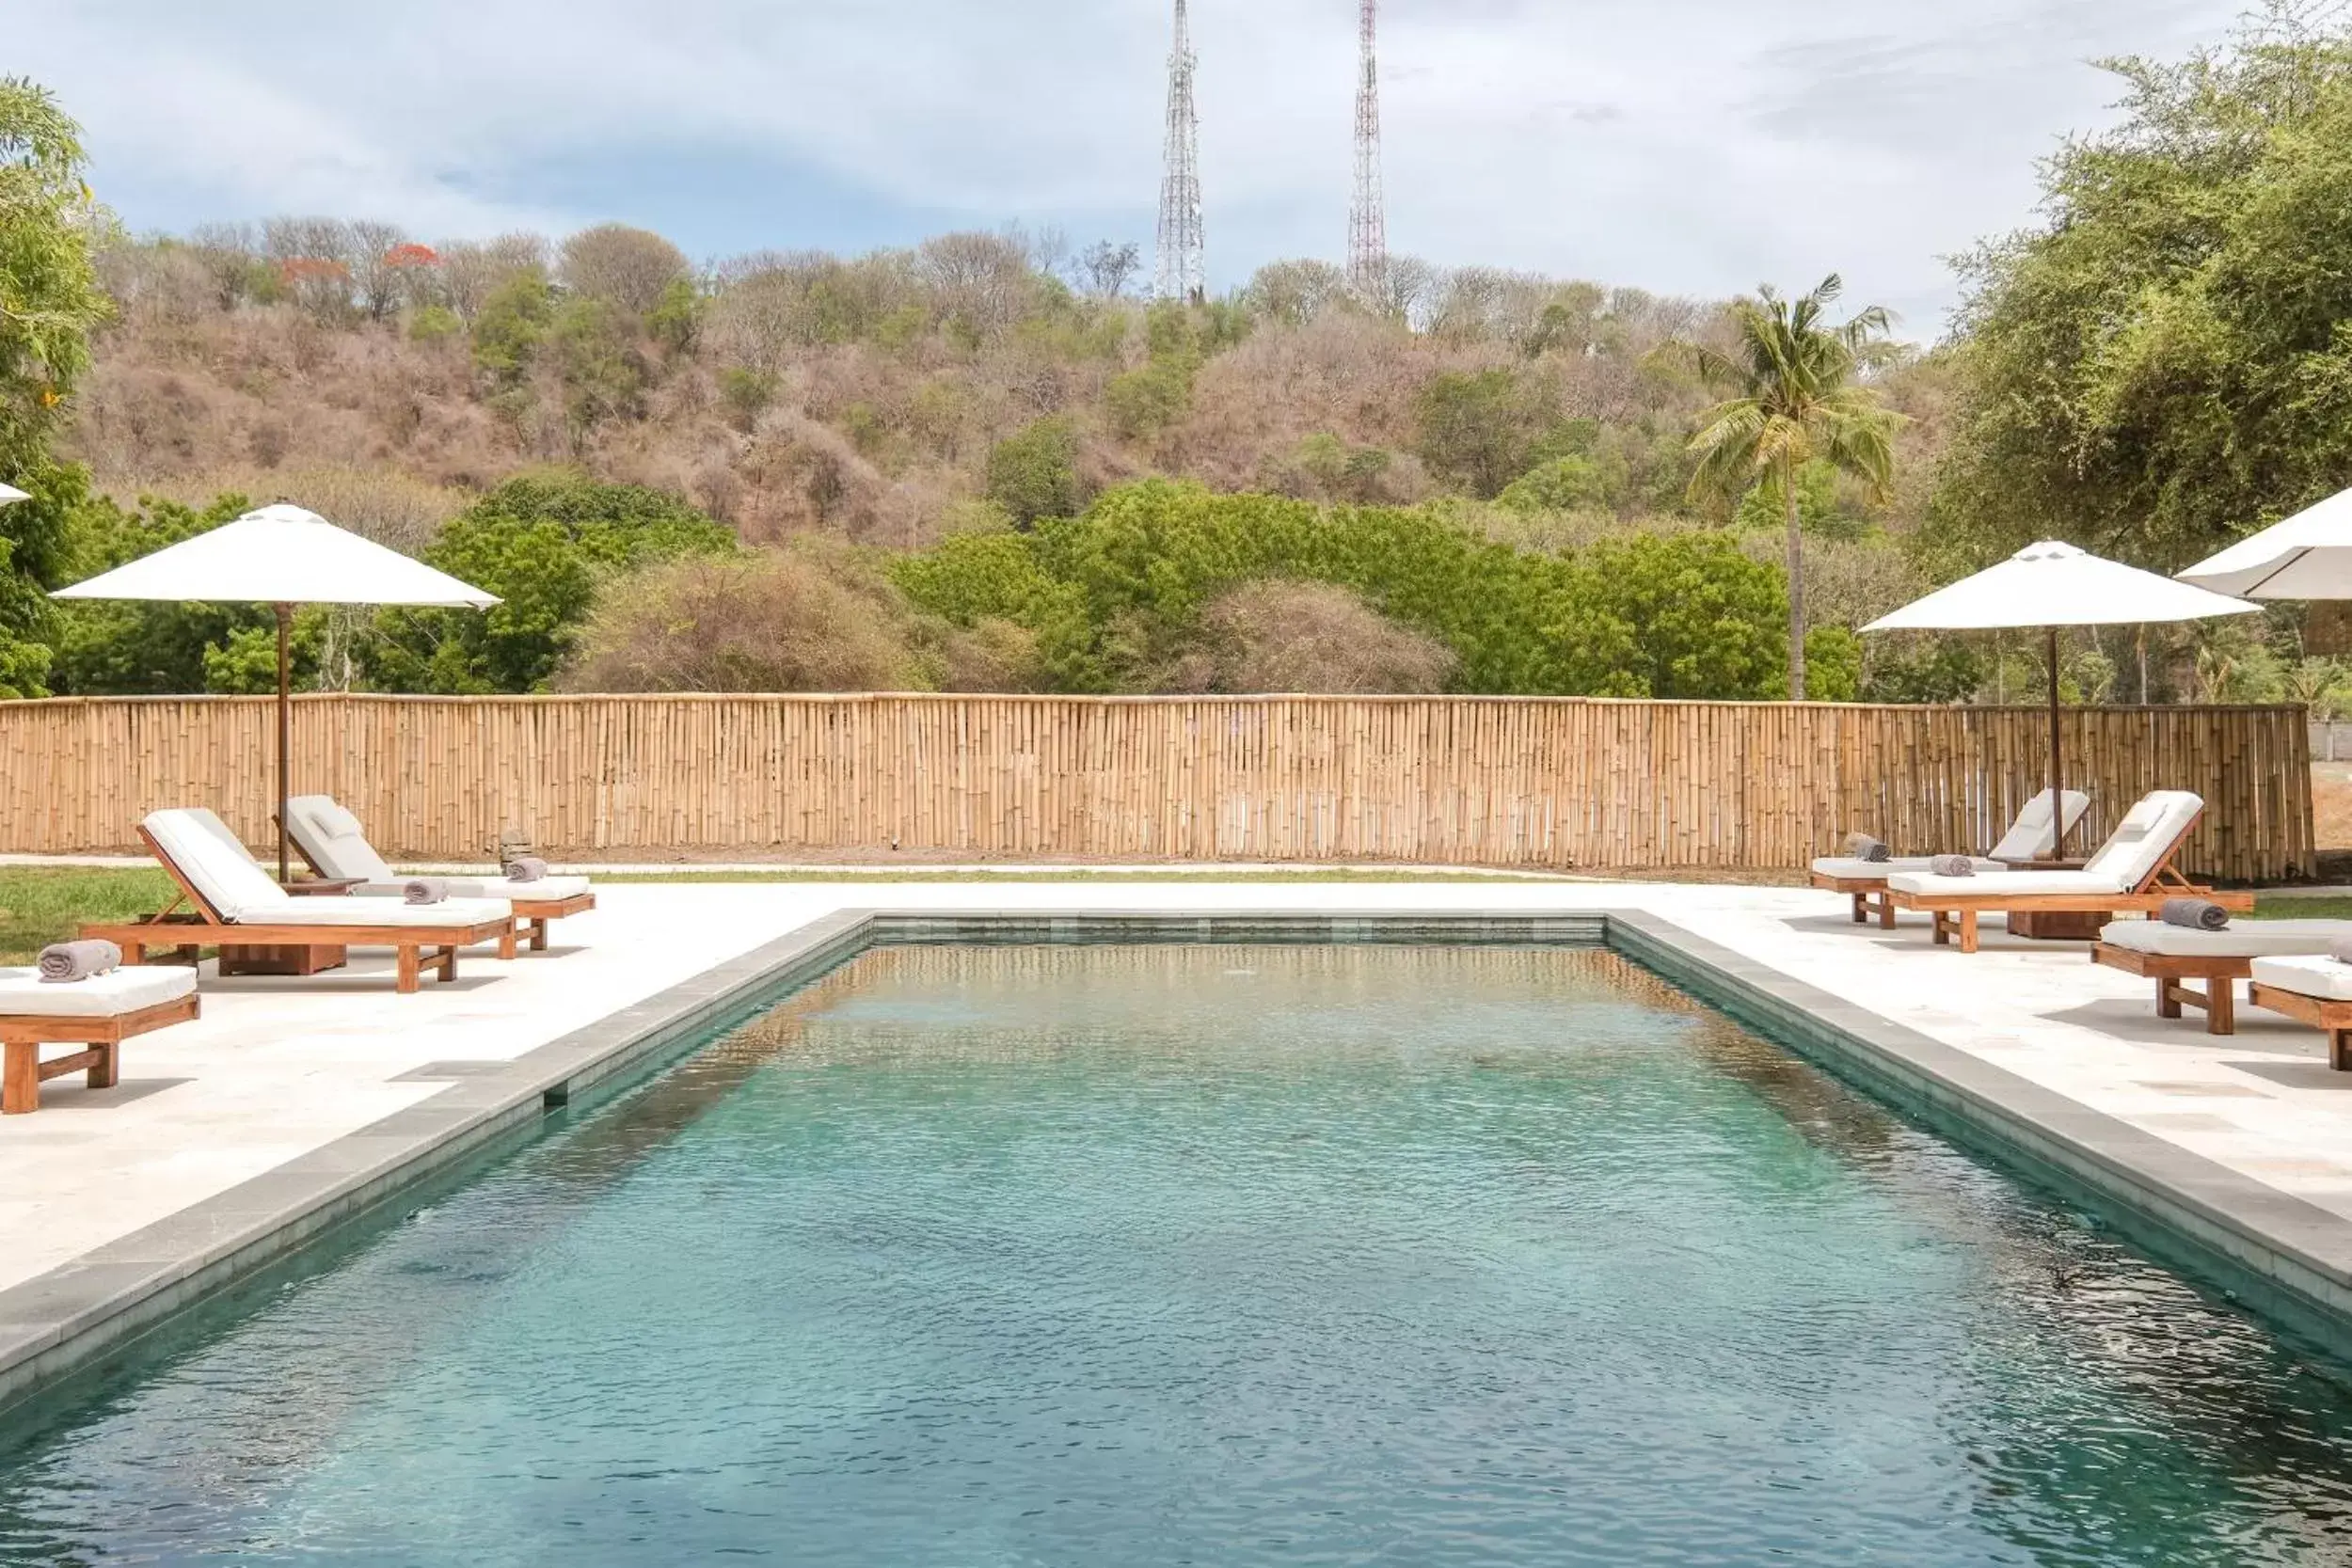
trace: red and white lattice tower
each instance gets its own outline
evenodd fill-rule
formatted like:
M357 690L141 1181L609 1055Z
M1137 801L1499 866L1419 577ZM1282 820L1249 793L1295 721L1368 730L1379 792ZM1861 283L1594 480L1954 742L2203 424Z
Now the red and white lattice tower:
M1186 0L1174 0L1174 45L1170 55L1164 180L1159 218L1156 294L1160 298L1197 305L1205 301L1205 244L1202 198L1199 164L1199 129L1195 89L1196 57L1190 45Z
M1385 295L1388 264L1381 148L1381 133L1376 47L1376 0L1360 0L1360 75L1357 106L1354 198L1351 210L1348 275L1351 287L1360 298L1375 299Z

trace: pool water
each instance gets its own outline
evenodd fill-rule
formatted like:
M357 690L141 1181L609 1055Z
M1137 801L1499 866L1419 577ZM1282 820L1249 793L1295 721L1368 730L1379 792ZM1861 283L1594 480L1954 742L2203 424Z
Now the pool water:
M561 1129L226 1324L179 1343L0 1449L0 1561L674 1564L739 1558L825 1564L2243 1564L2352 1561L2352 1403L2338 1384L2122 1246L1607 953L1556 950L1072 946L878 949L646 1086Z

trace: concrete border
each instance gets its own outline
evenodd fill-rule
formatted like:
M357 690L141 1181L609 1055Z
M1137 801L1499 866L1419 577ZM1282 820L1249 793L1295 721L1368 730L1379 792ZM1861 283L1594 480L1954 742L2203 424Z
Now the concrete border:
M1188 914L1112 911L959 913L844 910L498 1067L462 1077L430 1099L0 1293L0 1412L75 1374L107 1369L165 1321L309 1245L428 1179L532 1135L551 1111L644 1072L874 946L896 943L1268 942L1608 945L1771 1037L2034 1180L2097 1201L2132 1239L2333 1354L2352 1354L2352 1224L1642 911L1325 911Z

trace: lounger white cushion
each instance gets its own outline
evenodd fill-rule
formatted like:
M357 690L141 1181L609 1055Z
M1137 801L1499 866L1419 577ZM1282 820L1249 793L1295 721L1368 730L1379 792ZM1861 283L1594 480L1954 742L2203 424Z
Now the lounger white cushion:
M2084 872L2007 872L1966 878L1948 878L1918 874L1900 875L1888 879L1889 890L1914 895L2091 895L2122 893L2126 889L2116 879Z
M198 972L191 966L128 965L77 982L43 983L34 968L0 968L0 1016L82 1018L114 1018L188 996L198 989Z
M2335 1001L2352 1001L2352 965L2343 964L2328 957L2300 957L2257 958L2251 965L2251 978L2255 983L2318 999Z
M300 898L289 894L263 871L212 812L197 808L155 812L143 824L166 855L224 921L242 924L315 927L437 927L470 926L509 919L512 906L497 900L451 900L429 906L392 905L379 899Z
M392 869L370 845L357 817L329 796L316 795L293 798L288 803L288 832L312 864L330 879L360 879L356 894L381 897L400 895L407 880ZM508 879L443 878L452 897L557 902L589 893L592 885L585 877L548 877L528 883Z
M2324 954L2337 941L2352 935L2352 922L2327 920L2285 921L2242 921L2219 932L2185 927L2157 920L2118 921L2104 927L2101 940L2110 945L2147 955L2182 958L2249 958Z
M2051 819L2050 792L2044 791L2032 799L1988 857L1973 861L1979 873L2000 873L2007 868L2004 863L2050 856L2057 848ZM1870 862L1850 857L1823 857L1811 863L1814 873L1841 880L1885 880L1894 875L1929 873L1931 857L1898 857L1884 862ZM2069 831L2079 822L2089 804L2088 795L2069 790L2063 795Z

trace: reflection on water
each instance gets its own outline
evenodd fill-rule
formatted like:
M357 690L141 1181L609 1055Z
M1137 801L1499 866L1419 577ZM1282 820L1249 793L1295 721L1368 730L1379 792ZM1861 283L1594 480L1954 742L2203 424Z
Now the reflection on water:
M228 1327L140 1370L0 1458L0 1560L654 1564L743 1553L820 1562L2234 1563L2345 1561L2352 1414L2337 1388L2169 1276L1610 954L1550 949L1103 947L878 949L630 1097L550 1137Z

